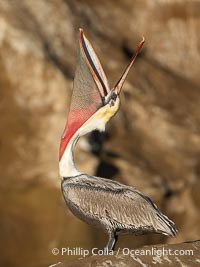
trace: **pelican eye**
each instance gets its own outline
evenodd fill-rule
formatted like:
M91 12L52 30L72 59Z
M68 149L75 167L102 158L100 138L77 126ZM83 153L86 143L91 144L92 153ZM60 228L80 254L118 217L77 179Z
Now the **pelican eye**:
M111 106L109 107L114 106L116 100L118 95L114 92L113 92L109 95L108 96L108 97L103 99L104 105L108 104Z
M115 105L116 97L117 99L117 94L114 92L112 92L111 96L110 94L109 103L110 107L114 106Z
M114 92L113 91L110 97L110 99L116 101L117 96L118 95Z

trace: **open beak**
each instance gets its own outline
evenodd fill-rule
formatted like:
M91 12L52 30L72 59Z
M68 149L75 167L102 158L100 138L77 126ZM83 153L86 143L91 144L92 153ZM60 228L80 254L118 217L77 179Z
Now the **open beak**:
M71 140L73 135L81 128L86 121L96 113L99 109L105 105L105 99L113 95L115 97L119 94L126 77L132 65L144 42L144 37L139 44L135 53L131 59L130 63L125 70L122 76L114 88L115 89L110 90L108 84L107 79L99 60L95 53L94 49L85 35L82 29L80 29L79 38L78 54L78 58L74 81L73 91L71 100L70 109L68 114L68 118L66 124L61 140L59 154L60 161L62 157L70 140Z
M130 69L134 62L137 56L145 41L144 36L141 41L139 43L134 54L131 59L130 63L129 63L121 77L115 86L113 90L117 95L119 94L126 78L128 74Z
M73 90L70 107L66 124L61 140L59 154L60 161L69 142L74 134L82 127L82 125L104 105L104 99L110 91L108 84L107 79L99 60L91 44L85 35L82 29L80 29L79 34L78 57L76 70L74 80Z

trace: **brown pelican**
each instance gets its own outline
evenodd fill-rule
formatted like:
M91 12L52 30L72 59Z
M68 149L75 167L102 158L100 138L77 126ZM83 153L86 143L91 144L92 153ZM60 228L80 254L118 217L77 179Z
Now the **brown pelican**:
M60 144L59 168L62 179L61 185L66 204L75 216L89 224L101 227L109 235L109 239L106 248L110 250L114 248L118 234L123 233L143 234L148 233L158 233L175 236L177 231L173 222L163 215L149 197L146 196L136 189L132 187L107 179L91 176L87 174L79 172L74 165L73 154L74 147L80 137L96 129L104 132L106 123L111 119L118 110L120 101L119 97L120 91L127 75L136 57L144 42L144 39L139 43L135 53L123 74L113 89L109 89L108 83L106 77L99 61L89 41L86 37L82 29L80 29L79 40L78 59L70 108L66 125Z

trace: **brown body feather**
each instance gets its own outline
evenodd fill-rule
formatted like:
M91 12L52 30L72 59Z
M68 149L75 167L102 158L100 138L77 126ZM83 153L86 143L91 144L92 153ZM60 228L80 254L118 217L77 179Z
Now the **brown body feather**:
M87 223L103 228L105 232L124 233L132 233L137 234L152 233L162 233L168 235L175 236L176 230L173 222L169 220L166 216L162 214L149 198L136 189L107 179L90 176L83 174L78 176L70 178L66 178L62 183L62 190L67 204L70 210L79 218Z

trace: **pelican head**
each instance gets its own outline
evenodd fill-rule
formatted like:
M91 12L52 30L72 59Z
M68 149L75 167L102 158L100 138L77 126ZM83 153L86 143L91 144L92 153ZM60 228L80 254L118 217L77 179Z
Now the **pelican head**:
M72 95L70 108L66 125L61 141L59 154L60 164L60 172L61 176L65 176L70 173L74 174L74 171L70 172L69 170L69 166L66 166L66 162L72 155L73 148L79 137L96 129L100 131L104 131L107 122L115 115L119 108L120 102L119 95L127 75L132 65L144 42L144 37L140 42L130 62L116 85L111 90L108 84L106 76L93 48L82 29L80 29L79 32L78 60L75 74L73 91Z

